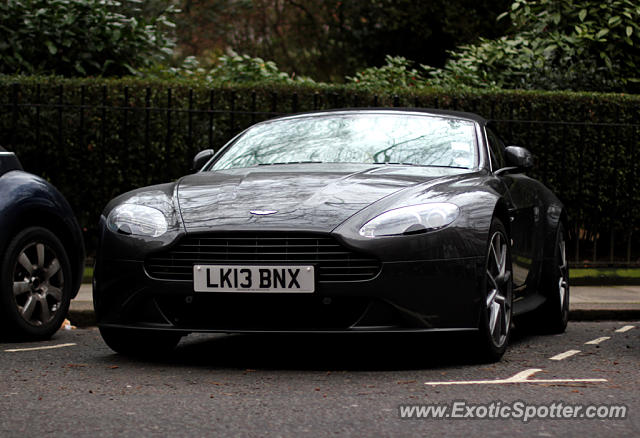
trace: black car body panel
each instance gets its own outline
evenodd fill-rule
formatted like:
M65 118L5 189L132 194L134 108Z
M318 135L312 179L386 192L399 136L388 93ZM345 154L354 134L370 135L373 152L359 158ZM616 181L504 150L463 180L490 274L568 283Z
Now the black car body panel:
M4 253L5 249L12 238L18 231L30 225L38 225L49 229L57 235L64 244L73 267L73 297L77 294L82 280L85 256L83 236L73 211L64 197L57 189L41 177L23 171L18 160L14 154L0 149L0 254Z
M139 189L116 198L106 207L100 220L101 233L94 278L94 302L99 325L105 327L184 332L323 332L477 330L482 306L486 254L492 218L501 218L512 238L514 272L517 268L514 313L530 310L541 302L538 289L543 261L552 256L558 222L567 220L561 202L540 183L520 173L498 174L492 167L485 131L488 122L476 115L455 112L394 110L385 109L384 113L439 115L473 121L477 138L477 163L469 169L415 166L402 164L296 163L207 171L237 140L232 140L199 172L172 183ZM193 267L200 263L222 263L226 262L246 265L264 263L312 263L319 272L314 293L304 294L194 292ZM451 225L432 231L368 238L358 232L363 225L385 211L426 203L450 203L459 207L459 215ZM109 215L119 204L159 202L172 212L167 231L159 237L127 235L108 228ZM347 261L337 268L322 258L321 246L331 247ZM257 248L253 253L234 249L234 241ZM269 252L267 242L279 242L277 258ZM225 254L206 249L206 245L227 248ZM305 254L295 253L297 246L305 246ZM278 211L261 216L262 211ZM317 114L342 114L338 111Z
M273 165L264 167L215 172L204 172L182 178L178 183L177 195L183 222L188 233L220 227L253 226L292 229L305 229L329 232L353 215L373 203L404 189L452 174L451 170L435 168L332 163L328 164ZM257 210L267 210L277 205L278 214L261 217L246 214L248 205Z

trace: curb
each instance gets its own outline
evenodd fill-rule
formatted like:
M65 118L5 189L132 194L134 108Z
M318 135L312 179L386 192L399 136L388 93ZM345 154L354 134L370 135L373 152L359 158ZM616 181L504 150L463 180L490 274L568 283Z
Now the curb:
M630 309L588 309L584 308L580 309L571 310L569 314L569 321L591 321L612 320L621 321L636 320L640 319L640 308Z
M577 278L571 278L570 283L571 286L594 286L598 287L605 286L636 286L640 285L640 278L616 277L579 277Z
M92 327L96 326L96 318L93 309L70 309L67 317L71 322L72 325L83 328Z

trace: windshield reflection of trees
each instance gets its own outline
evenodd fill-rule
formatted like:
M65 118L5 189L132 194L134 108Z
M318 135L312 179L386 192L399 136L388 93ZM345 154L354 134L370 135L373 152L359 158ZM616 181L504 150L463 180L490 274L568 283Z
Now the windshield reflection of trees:
M243 135L214 166L213 170L273 164L311 162L352 163L389 163L470 168L475 164L475 146L473 122L439 117L378 114L342 115L320 116L275 121L256 126Z

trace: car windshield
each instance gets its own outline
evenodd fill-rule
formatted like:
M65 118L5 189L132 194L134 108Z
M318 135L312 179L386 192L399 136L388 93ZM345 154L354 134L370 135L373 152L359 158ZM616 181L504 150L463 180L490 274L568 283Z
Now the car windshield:
M465 168L473 168L477 163L474 121L439 116L378 113L337 113L276 120L254 126L241 135L208 170L216 170L263 165L318 162L331 163L380 163Z

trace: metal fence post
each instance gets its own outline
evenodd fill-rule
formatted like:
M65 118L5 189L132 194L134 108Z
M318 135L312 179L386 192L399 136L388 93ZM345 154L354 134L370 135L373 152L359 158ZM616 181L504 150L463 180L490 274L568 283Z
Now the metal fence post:
M131 154L129 147L129 128L128 117L129 95L129 88L125 85L123 92L124 92L123 101L123 137L124 149L126 150L127 154Z
M144 140L145 180L148 185L150 183L149 164L150 134L150 122L151 88L146 86L145 93L145 106L144 111L145 115L144 124L145 125Z
M63 147L63 96L64 90L63 85L59 85L58 90L58 142L59 154L64 154Z
M257 103L257 96L255 91L254 90L251 94L251 122L253 125L256 121L256 115L257 107L256 109Z
M36 144L37 150L40 150L41 146L40 118L41 114L41 85L37 83L36 94L36 125L35 129L36 133Z
M214 91L210 89L209 96L208 121L208 140L209 148L212 149L214 148L213 139L213 120L214 98Z
M12 125L10 141L11 146L14 150L14 152L17 152L16 143L18 142L16 141L18 130L18 126L19 96L19 88L20 86L17 82L12 85L12 95L11 99L12 111Z
M107 97L107 88L104 84L102 87L102 95L101 118L101 124L100 128L101 132L101 145L99 153L101 163L100 170L102 179L104 180L104 176L106 173L106 122L107 115L106 113Z
M169 164L171 160L172 128L172 89L168 87L167 92L167 103L166 116L167 126L166 131L165 154L165 175L169 175Z
M331 94L331 106L332 108L336 108L339 106L338 103L338 94L334 92L332 93Z
M193 89L189 89L188 108L188 125L187 142L190 154L193 154L194 150L193 145Z
M79 144L84 151L85 136L84 127L85 119L84 114L86 99L86 86L82 84L80 92L80 109L79 114L80 112L79 131Z
M235 92L231 92L230 97L230 131L227 135L231 136L235 133L236 129L235 128L235 101L236 97Z

